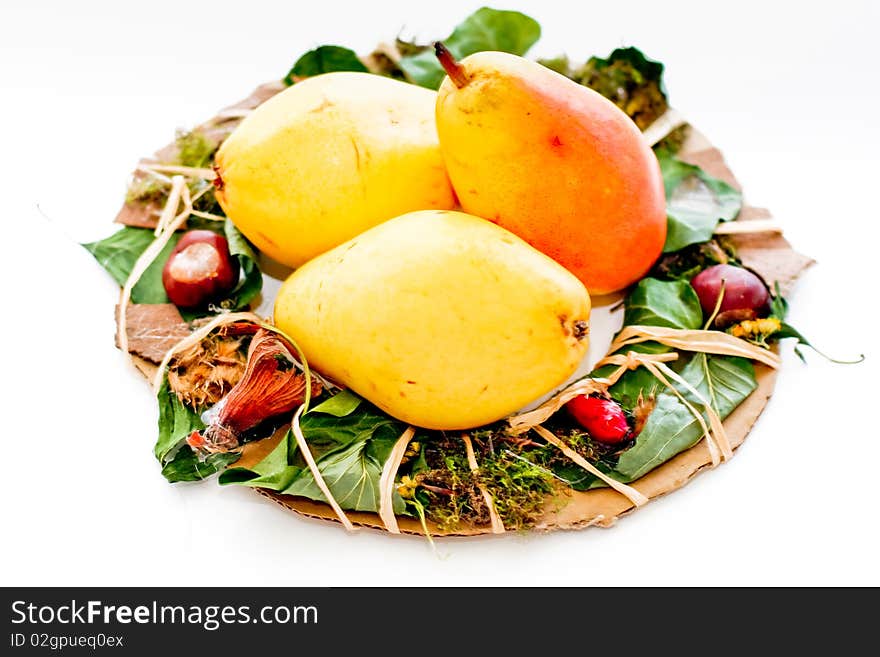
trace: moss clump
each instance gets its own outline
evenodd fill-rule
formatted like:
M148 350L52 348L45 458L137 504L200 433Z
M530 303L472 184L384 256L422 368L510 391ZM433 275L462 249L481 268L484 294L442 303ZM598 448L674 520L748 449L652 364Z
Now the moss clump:
M632 118L640 129L644 130L668 109L667 99L660 86L660 80L651 78L629 59L615 59L605 60L593 57L581 68L573 73L573 79L585 86L590 87L610 100Z
M661 257L648 275L665 280L689 280L705 268L717 264L738 263L736 248L730 239L720 235L706 242L690 245L676 252L665 254Z
M571 67L569 58L565 55L560 55L555 57L538 59L537 62L550 69L567 77L571 78L573 74Z
M597 476L575 463L555 445L547 443L538 433L531 431L514 436L505 422L472 431L469 435L477 468L471 469L464 440L461 436L450 437L442 432L424 432L412 443L404 461L409 466L401 470L397 490L409 507L423 522L427 519L437 524L442 532L454 531L464 525L483 526L490 524L491 518L484 491L491 497L494 510L507 530L523 530L533 527L556 497L558 501L573 490L583 491L604 484ZM618 443L609 444L596 441L566 413L559 412L541 425L601 471L612 472L621 454L635 443L637 430ZM639 427L637 413L624 408L629 427Z
M167 184L157 179L147 176L142 177L137 177L132 180L127 189L125 199L127 203L153 203L160 204L164 203L167 198L168 188Z
M175 154L166 164L202 169L211 167L218 145L198 130L188 131L177 130L175 138ZM125 198L127 203L153 203L163 206L168 197L169 187L165 181L146 174L139 174L129 184ZM213 187L210 181L199 179L192 179L187 182L191 197L195 199L193 206L195 210L217 214L221 212L213 192Z
M531 461L527 454L518 456L513 452L505 449L499 453L483 460L478 471L478 478L494 500L495 508L506 529L522 530L531 527L542 513L548 496L556 489L555 479L549 470Z
M438 434L422 442L421 454L413 460L411 473L403 477L398 491L421 507L426 517L445 531L455 530L463 525L487 526L492 519L483 493L484 489L492 499L496 513L507 530L521 530L533 526L542 513L548 497L559 491L558 481L552 472L541 464L543 447L529 440L508 435L502 427L473 432L471 439L478 468L471 471L463 439Z
M214 155L218 148L218 144L208 139L200 130L187 131L177 130L175 140L177 152L175 163L183 166L197 168L206 168L212 164Z
M566 55L552 58L538 59L539 63L599 93L610 100L629 116L636 124L643 131L668 110L669 104L662 78L664 66L646 57L635 47L615 49L607 58L593 57L580 67L574 67ZM678 151L687 137L690 127L682 124L658 143L673 153Z
M427 518L436 523L442 531L454 530L463 524L483 525L489 523L490 515L478 486L477 476L469 468L463 441L442 436L425 444L423 452L423 469L414 474L414 480L418 487L415 494L424 506Z
M665 137L655 144L654 149L664 148L673 154L677 153L689 136L691 128L689 124L683 124L673 130Z

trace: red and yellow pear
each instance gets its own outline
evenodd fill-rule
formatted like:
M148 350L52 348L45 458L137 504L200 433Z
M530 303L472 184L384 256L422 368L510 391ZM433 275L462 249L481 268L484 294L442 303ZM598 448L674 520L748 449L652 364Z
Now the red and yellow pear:
M442 44L437 44L437 55L447 72L437 96L436 117L440 146L451 181L463 210L506 228L571 271L596 295L620 291L643 277L661 254L666 235L665 193L657 159L636 125L625 113L601 95L533 61L503 52L478 52L456 62Z

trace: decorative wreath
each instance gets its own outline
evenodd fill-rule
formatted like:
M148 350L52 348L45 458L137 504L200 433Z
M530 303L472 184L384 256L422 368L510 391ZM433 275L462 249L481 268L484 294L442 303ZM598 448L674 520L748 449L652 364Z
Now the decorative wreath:
M541 33L536 22L522 13L484 8L467 18L437 48L398 40L362 57L340 46L321 46L301 56L285 79L268 83L138 163L116 222L123 227L106 239L84 245L120 285L116 343L151 383L158 405L158 439L153 450L164 477L171 483L216 479L220 484L245 486L303 516L389 531L434 536L611 526L618 518L732 458L772 395L781 363L776 344L786 337L810 345L786 320L786 296L811 259L794 251L767 210L748 205L720 151L669 104L661 65L630 46L576 65L563 57L538 63L610 100L637 125L660 165L666 201L666 242L647 275L599 304L617 322L607 355L519 411L486 425L458 430L427 429L404 422L310 364L312 358L271 317L272 302L290 271L253 245L218 201L224 184L215 159L218 149L259 106L310 78L341 71L373 75L437 90L445 76L442 64L488 49L523 57Z

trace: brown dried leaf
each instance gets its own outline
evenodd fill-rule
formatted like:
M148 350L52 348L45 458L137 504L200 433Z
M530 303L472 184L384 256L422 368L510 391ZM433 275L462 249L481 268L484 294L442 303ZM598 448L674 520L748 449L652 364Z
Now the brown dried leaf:
M813 259L794 251L789 242L780 234L752 233L729 236L737 251L737 255L745 266L760 273L772 290L778 282L782 294L788 294L802 272L815 263Z
M729 236L743 265L760 273L772 289L778 283L783 294L789 293L799 275L816 261L795 251L783 235L771 233L749 233ZM678 157L688 163L699 166L709 174L722 180L741 190L741 186L728 166L722 152L711 144L705 135L693 128ZM738 216L736 221L745 221L771 218L771 214L767 209L744 205Z
M126 328L129 352L155 364L160 363L168 350L179 341L190 334L190 327L182 318L176 306L172 304L129 304L126 313Z
M680 153L678 157L685 162L699 167L709 175L722 180L730 185L739 191L742 191L742 187L728 166L720 150L713 147L699 150Z

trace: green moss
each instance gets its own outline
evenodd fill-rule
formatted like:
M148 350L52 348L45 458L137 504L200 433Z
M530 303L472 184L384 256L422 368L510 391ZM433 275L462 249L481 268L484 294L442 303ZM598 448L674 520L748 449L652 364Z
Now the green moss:
M478 489L476 477L469 469L463 442L458 439L451 439L440 436L426 445L424 449L424 460L426 469L416 474L415 479L418 484L416 496L423 503L427 518L434 522L444 531L454 530L463 524L483 525L489 523L489 513L481 494Z
M550 58L538 59L537 61L544 66L571 79L572 73L569 58L565 55L561 55L556 57Z
M218 145L198 130L188 131L178 130L175 137L175 155L163 164L182 166L196 168L209 168L212 164ZM125 199L127 203L153 203L160 206L165 204L168 198L169 186L164 181L148 175L133 178L126 192ZM196 210L218 214L222 214L213 192L213 186L209 181L194 179L187 182L192 199L198 197L193 206Z
M167 198L167 185L161 181L151 177L143 177L132 180L127 189L125 199L127 203L135 203L133 202L147 203L154 202L158 204L163 204Z
M690 245L678 251L662 255L648 275L663 280L689 280L702 270L715 264L738 263L736 248L729 238L722 236L718 236L706 242Z
M658 79L650 79L629 60L621 59L609 61L593 57L585 65L574 73L572 77L578 82L593 89L610 100L631 117L641 130L645 129L667 110L668 104Z
M214 155L218 147L216 143L208 139L200 130L187 131L177 130L175 140L177 151L175 164L196 168L206 168L212 164Z
M689 124L684 124L674 129L665 137L655 144L654 148L664 148L672 154L678 153L690 133L691 128Z
M549 470L531 461L528 452L517 458L515 453L506 449L480 462L477 479L482 483L493 499L496 510L506 529L524 530L534 525L535 521L542 513L547 497L555 490L554 477Z
M490 513L481 489L486 490L492 498L495 510L507 530L528 529L541 515L547 500L558 488L557 479L549 469L540 464L542 448L526 448L524 443L510 436L501 428L474 431L471 438L478 467L474 472L469 467L464 442L459 438L449 438L440 434L425 442L420 458L413 462L423 464L422 469L414 469L411 480L417 483L413 497L421 506L426 517L445 531L455 530L463 525L484 526L490 524Z

